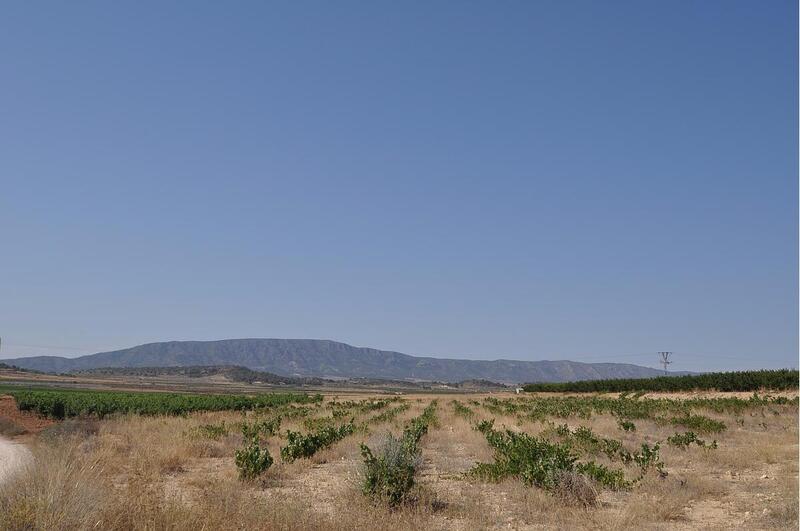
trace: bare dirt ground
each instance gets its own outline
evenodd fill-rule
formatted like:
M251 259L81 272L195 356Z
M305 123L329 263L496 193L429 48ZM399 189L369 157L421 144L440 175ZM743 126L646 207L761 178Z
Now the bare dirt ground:
M35 515L41 529L77 529L96 526L113 529L487 529L797 529L798 481L798 411L794 405L749 410L740 415L701 412L726 424L724 432L703 437L717 440L719 447L713 450L692 446L685 450L662 444L662 456L668 476L650 475L630 491L601 490L597 505L589 508L572 504L538 488L524 486L517 478L489 484L466 474L476 463L493 461L493 451L482 434L472 428L474 420L494 418L497 426L535 435L545 431L547 424L494 413L472 404L477 416L471 421L455 414L450 395L429 394L401 398L412 407L390 422L369 427L369 433L355 433L310 458L284 464L278 456L288 429L306 432L301 419L289 419L281 425L282 434L267 441L275 463L257 482L241 482L232 455L242 444L242 436L234 430L217 440L198 436L197 427L206 424L234 424L250 416L236 412L195 413L186 417L153 417L123 416L100 421L67 420L57 441L31 440L32 453L49 466L38 472L52 482L54 474L67 486L59 499L76 513L47 520L42 510ZM416 477L418 485L415 503L392 509L370 503L360 493L361 442L373 447L385 432L397 433L433 399L438 399L437 422L421 440L421 461ZM602 436L621 440L632 451L642 442L663 441L677 429L647 420L636 421L636 433L622 432L611 415L595 415L590 418L552 419L556 423L567 422L571 427L586 426ZM456 396L465 403L491 397L511 398L513 393ZM720 397L719 393L671 394L672 398ZM327 399L312 416L327 416ZM0 510L6 495L0 488ZM363 397L337 395L338 400ZM22 481L17 488L32 488ZM34 485L43 478L29 478ZM23 515L20 522L35 517Z
M9 424L13 424L19 428L19 435L37 433L49 426L53 425L55 421L39 417L32 413L21 411L17 408L13 398L7 395L4 396L0 395L0 422L4 421Z

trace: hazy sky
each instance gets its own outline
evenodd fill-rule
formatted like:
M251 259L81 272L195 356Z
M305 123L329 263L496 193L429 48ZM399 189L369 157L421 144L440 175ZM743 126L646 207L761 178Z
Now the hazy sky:
M162 340L249 337L327 338L415 354L455 357L615 361L655 365L657 350L675 351L674 369L697 370L797 366L797 169L797 6L795 1L743 1L301 2L16 2L3 5L0 37L0 358L39 354L74 355Z

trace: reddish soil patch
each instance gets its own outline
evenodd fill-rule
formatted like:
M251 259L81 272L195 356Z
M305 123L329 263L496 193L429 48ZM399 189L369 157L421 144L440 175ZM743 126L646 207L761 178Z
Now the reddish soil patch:
M56 423L55 421L41 417L31 412L23 411L19 410L13 397L9 396L0 396L0 419L6 419L23 428L29 433L37 433L49 426Z

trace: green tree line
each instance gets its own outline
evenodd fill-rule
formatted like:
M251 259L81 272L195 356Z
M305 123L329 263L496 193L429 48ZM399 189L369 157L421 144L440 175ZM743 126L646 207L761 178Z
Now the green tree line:
M781 369L777 370L767 370L724 372L679 376L666 376L637 379L609 379L580 381L557 383L532 383L524 385L523 389L528 392L624 392L647 391L678 391L701 390L734 391L783 390L798 389L799 372L794 369Z

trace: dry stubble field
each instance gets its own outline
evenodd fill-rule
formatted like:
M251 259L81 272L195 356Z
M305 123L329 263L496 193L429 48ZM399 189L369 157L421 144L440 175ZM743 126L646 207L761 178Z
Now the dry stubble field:
M698 394L662 398L583 395L576 397L510 394L385 397L327 397L321 402L248 411L195 412L184 416L119 415L103 418L74 418L37 428L20 437L30 446L35 459L20 473L0 487L0 529L532 529L537 528L672 529L705 528L798 529L798 410L795 392L778 401L717 394L707 402ZM396 505L364 496L361 442L377 450L389 433L399 435L435 401L435 415L418 441L412 490ZM246 444L240 427L279 418L280 426L273 435L263 431L256 439L268 449L275 463L255 479L241 480L233 455ZM289 430L305 434L352 420L355 431L310 455L288 462L280 456ZM527 469L531 448L544 440L542 448L563 448L575 462L550 474L553 463L546 456ZM610 473L603 478L580 467L589 461ZM477 463L490 464L475 474ZM20 414L31 425L31 414Z

